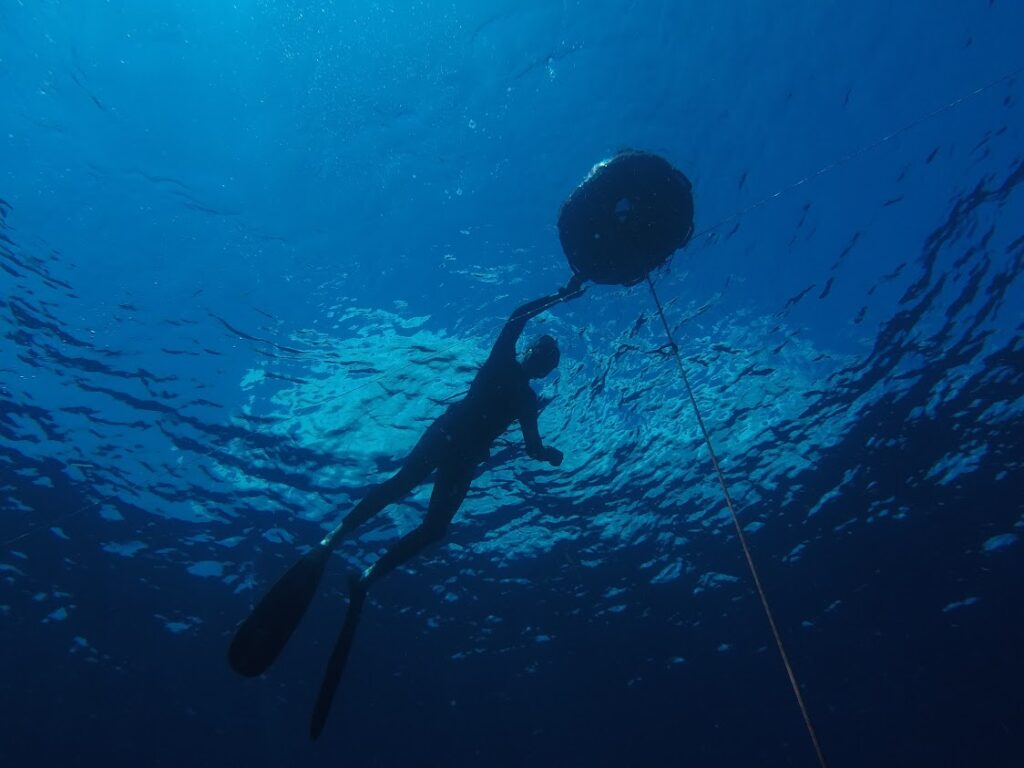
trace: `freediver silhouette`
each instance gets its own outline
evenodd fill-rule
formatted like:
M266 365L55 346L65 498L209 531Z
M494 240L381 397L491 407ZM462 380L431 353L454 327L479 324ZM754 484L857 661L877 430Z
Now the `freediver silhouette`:
M560 290L520 306L511 314L465 396L439 416L424 433L394 476L372 488L343 520L273 586L239 628L229 650L230 665L243 676L255 676L264 672L279 654L310 604L331 551L338 543L387 506L399 502L436 472L426 515L420 525L397 541L371 566L350 581L349 604L346 619L330 659L311 722L311 739L319 737L350 649L369 586L443 537L449 524L463 502L479 466L489 457L490 446L518 420L528 457L557 466L563 462L563 452L544 444L538 429L538 399L529 382L549 375L558 365L560 352L555 338L543 334L528 347L521 361L516 358L516 345L529 320L554 305L583 294L583 279L576 275Z
M562 205L557 226L561 244L574 276L559 292L525 304L512 313L465 397L446 411L428 429L395 476L370 490L352 512L275 583L240 625L229 648L229 663L238 673L250 677L262 674L276 659L309 606L335 543L386 506L398 502L436 470L434 486L423 523L393 545L376 563L351 581L350 601L344 624L334 648L313 711L310 734L315 740L322 732L333 696L345 666L369 585L440 539L466 496L476 469L487 458L492 442L518 419L529 457L559 466L563 454L542 442L537 426L537 398L528 381L548 375L557 365L560 353L553 337L543 336L529 348L521 363L515 359L515 345L529 320L555 304L582 295L584 281L608 285L633 286L646 280L654 292L649 273L666 263L673 253L686 245L694 231L692 187L688 179L661 156L628 149L597 165Z

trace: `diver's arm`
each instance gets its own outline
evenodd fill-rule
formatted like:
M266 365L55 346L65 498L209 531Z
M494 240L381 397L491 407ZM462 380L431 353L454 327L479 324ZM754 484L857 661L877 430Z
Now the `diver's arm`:
M585 289L582 287L583 279L574 275L567 285L561 288L554 294L542 297L522 305L512 313L502 330L494 346L492 353L502 349L514 355L516 344L529 320L557 303L582 295Z
M524 439L527 454L534 459L547 462L554 466L558 466L562 463L563 455L558 449L544 445L540 436L537 421L537 406L533 404L520 415L519 420Z

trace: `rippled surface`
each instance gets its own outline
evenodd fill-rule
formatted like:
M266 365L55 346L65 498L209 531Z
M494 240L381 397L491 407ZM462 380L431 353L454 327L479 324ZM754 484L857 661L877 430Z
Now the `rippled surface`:
M747 13L652 4L648 13L537 6L353 9L259 2L232 9L86 12L49 4L0 10L12 98L0 185L0 497L0 616L11 650L4 664L4 740L18 759L60 763L71 753L127 764L171 765L198 753L227 764L479 765L564 764L813 764L689 402L646 289L593 289L530 326L561 339L561 373L544 385L541 434L567 454L559 469L529 461L515 432L498 442L443 544L387 579L375 591L325 744L313 752L303 743L308 706L341 617L344 577L420 520L430 486L379 516L334 557L323 595L278 666L261 682L232 679L222 658L228 637L260 592L378 481L388 477L431 420L464 391L509 311L567 278L552 226L558 204L594 160L628 143L664 152L694 179L698 236L656 283L832 764L1013 764L1019 759L1020 611L1024 381L1024 176L1019 79L1012 77L1014 9L980 1L931 23L931 38L905 49L916 9L774 10L751 1ZM673 76L697 61L714 63L706 79ZM176 61L160 99L144 87ZM685 46L671 29L705 30Z

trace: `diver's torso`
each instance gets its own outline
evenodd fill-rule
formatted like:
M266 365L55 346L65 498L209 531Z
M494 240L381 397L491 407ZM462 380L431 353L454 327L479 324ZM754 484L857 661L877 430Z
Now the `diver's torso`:
M471 451L479 451L485 454L493 441L508 429L524 410L535 405L536 397L520 364L513 358L507 359L492 357L486 361L477 374L463 400L451 406L442 418L446 421L445 431L452 441Z

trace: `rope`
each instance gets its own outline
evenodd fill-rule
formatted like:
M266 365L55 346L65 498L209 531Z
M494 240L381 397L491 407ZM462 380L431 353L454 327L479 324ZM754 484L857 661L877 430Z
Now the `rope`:
M649 274L646 279L666 333L679 371L705 442L743 551L750 572L767 619L777 648L784 665L794 694L820 765L824 768L829 768L821 747L806 704L780 634L772 611L736 512L726 480L722 471L709 434L681 359L679 348L668 325L661 303Z

